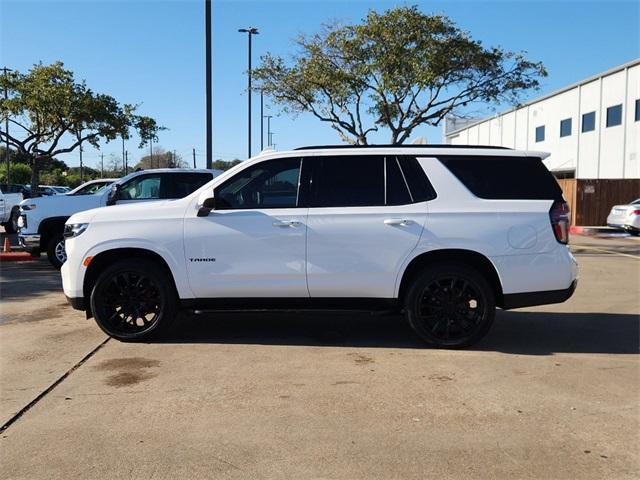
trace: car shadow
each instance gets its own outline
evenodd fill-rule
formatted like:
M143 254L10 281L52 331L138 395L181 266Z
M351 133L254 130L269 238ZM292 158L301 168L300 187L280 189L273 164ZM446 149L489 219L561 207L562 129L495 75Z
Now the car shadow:
M163 338L154 341L161 343L186 343L285 345L290 346L394 348L422 349L427 348L421 340L417 338L404 319L399 315L379 316L364 314L309 313L221 313L201 315L186 315L180 318ZM523 355L548 355L556 353L585 353L638 354L640 346L640 316L631 314L593 313L569 313L514 311L498 311L495 323L487 336L476 345L467 349L477 351L492 351Z
M3 263L0 269L0 298L3 301L18 300L24 300L49 293L62 291L62 284L60 272L51 266L51 265L46 259L46 255L41 258L23 262L11 262Z

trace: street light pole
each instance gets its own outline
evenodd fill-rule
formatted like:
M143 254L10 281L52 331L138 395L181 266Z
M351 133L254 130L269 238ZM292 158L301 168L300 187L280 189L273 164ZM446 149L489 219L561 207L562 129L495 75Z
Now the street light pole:
M261 147L261 151L264 150L264 106L263 95L263 91L261 88L260 95L260 126L261 130L260 137Z
M270 121L272 117L272 115L265 115L264 118L267 118L267 145L268 147L271 146L271 138Z
M5 149L6 177L6 183L9 184L10 182L10 171L9 148L9 117L8 112L5 119L5 142L6 140ZM8 72L13 71L6 67L2 68L5 78L4 93L4 97L5 101L8 100L8 86L7 88L8 80Z
M248 155L247 159L251 157L251 105L252 88L251 90L252 82L252 76L251 72L252 64L252 35L256 35L259 34L258 29L254 27L250 27L246 29L239 29L238 32L243 33L247 33L248 37L248 87L247 93L248 97Z
M211 0L205 0L205 57L206 98L206 168L211 170L213 159L212 121L212 44L211 21Z

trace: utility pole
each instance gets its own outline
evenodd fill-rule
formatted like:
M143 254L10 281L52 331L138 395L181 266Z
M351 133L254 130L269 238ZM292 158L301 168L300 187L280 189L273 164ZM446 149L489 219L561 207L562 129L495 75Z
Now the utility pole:
M125 151L125 160L124 175L126 176L128 173L128 151Z
M104 153L102 153L100 154L101 160L101 177L104 178L104 163L103 161L104 157Z
M247 91L248 101L248 154L247 158L250 158L252 149L251 146L251 115L252 79L251 69L252 67L252 35L256 35L259 34L258 29L254 27L250 27L246 29L238 29L238 32L243 33L247 33L248 39L248 69L247 73L248 77L248 87Z
M267 145L268 147L271 146L271 142L270 125L270 121L273 116L271 115L265 115L264 118L267 118Z
M263 91L261 88L260 95L260 120L261 118L260 125L261 130L260 137L261 147L261 151L264 150L264 98Z
M193 162L193 168L196 169L196 153L195 148L192 148ZM207 168L209 168L208 165Z
M175 149L173 152L173 167L176 168L177 166L177 162L176 164L177 160L176 151Z
M5 139L6 143L5 148L6 177L6 183L9 184L10 182L10 171L9 148L9 117L8 112L5 121ZM4 97L5 101L8 100L8 90L7 86L8 80L8 72L13 71L5 66L2 69L4 73L5 78L4 93Z
M150 168L154 168L153 165L153 150L152 145L153 141L154 140L150 139Z
M127 172L126 171L126 167L125 150L125 139L123 134L122 136L122 155L123 167L123 171Z
M206 90L206 167L210 170L212 167L213 150L212 129L212 45L211 22L211 0L205 0L205 68Z

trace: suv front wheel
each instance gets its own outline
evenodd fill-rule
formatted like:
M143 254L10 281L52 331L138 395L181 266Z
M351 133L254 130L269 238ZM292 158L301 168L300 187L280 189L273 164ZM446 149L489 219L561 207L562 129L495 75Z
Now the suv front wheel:
M461 264L442 263L434 265L425 269L415 278L406 295L404 305L407 318L411 326L420 337L429 343L442 348L460 348L474 344L485 336L492 324L495 316L495 296L493 290L485 278L474 269Z
M122 341L138 341L148 339L166 329L175 317L177 310L177 296L171 280L167 274L153 262L145 260L129 259L120 261L106 268L99 276L92 290L90 301L92 313L99 327L107 334Z

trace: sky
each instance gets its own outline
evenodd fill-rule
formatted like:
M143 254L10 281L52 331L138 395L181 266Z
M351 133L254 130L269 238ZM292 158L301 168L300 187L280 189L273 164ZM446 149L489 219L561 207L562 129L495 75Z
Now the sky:
M268 52L288 58L295 52L293 40L297 35L315 33L324 22L356 23L371 9L380 11L400 5L417 5L425 13L443 13L451 17L457 25L488 46L498 45L510 51L525 51L529 59L543 62L550 75L542 80L541 90L528 93L523 99L532 99L636 58L640 57L640 1L410 1L269 1L213 0L213 112L214 158L228 159L247 157L247 35L238 33L238 28L257 27L261 33L253 38L253 64L258 65L260 56ZM139 113L156 118L167 130L160 133L159 146L175 152L191 164L194 147L198 167L205 166L204 0L158 1L147 0L63 1L0 0L0 65L26 72L36 62L49 63L60 60L95 91L112 95L120 102L140 104ZM265 115L272 115L271 128L276 149L285 150L299 146L341 143L335 131L308 113L294 117L283 114L265 99ZM121 143L102 144L100 151L85 146L85 165L97 166L102 151L107 162L110 157L121 158ZM260 97L253 95L253 155L260 151ZM442 128L425 126L417 129L412 137L425 137L430 144L442 142ZM148 149L137 149L137 140L133 139L126 144L131 163L148 153ZM71 166L79 165L78 152L60 157ZM388 141L388 131L371 139L377 143Z

